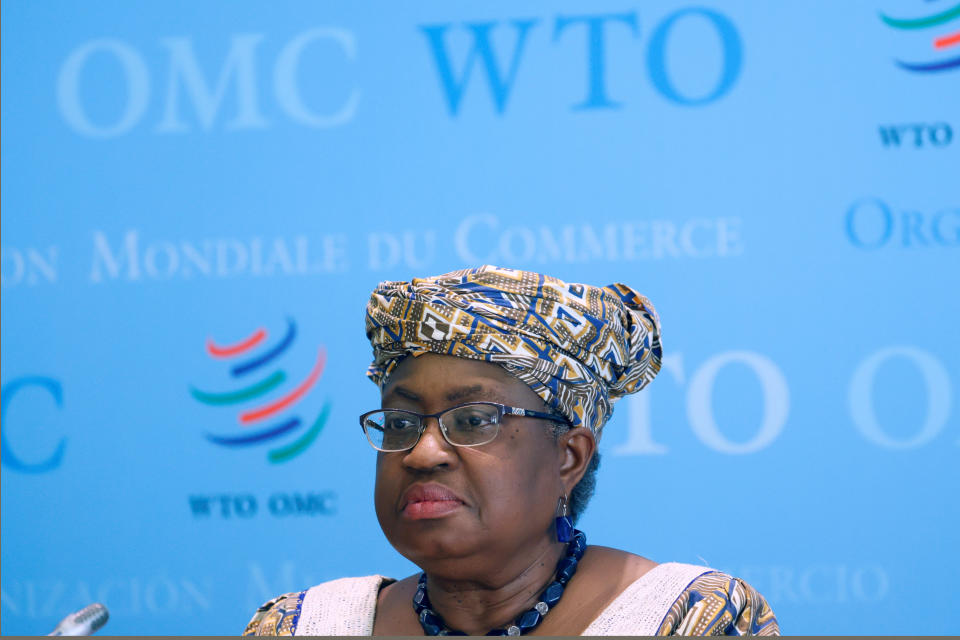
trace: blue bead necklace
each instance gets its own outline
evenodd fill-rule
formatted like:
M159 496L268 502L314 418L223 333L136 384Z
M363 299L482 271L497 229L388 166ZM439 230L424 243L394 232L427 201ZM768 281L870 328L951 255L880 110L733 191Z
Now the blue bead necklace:
M513 624L504 629L493 629L486 636L522 635L528 633L538 626L548 611L556 606L570 580L576 572L578 564L586 548L586 536L582 531L574 530L572 538L568 544L564 555L558 562L555 578L540 595L538 601L533 608L520 615ZM422 573L419 579L417 591L413 599L413 605L425 634L429 636L448 635L468 635L463 632L449 629L438 614L432 609L427 593L426 574Z

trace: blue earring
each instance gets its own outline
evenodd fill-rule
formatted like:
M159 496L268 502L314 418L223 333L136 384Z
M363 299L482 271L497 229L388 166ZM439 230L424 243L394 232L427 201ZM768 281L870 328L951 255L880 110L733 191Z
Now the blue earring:
M573 524L570 516L568 500L566 494L559 498L556 513L555 523L557 539L560 542L570 542L573 538Z

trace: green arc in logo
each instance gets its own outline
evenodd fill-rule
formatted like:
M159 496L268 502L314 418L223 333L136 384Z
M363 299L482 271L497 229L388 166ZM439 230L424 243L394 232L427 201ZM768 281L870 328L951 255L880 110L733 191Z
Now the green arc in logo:
M309 446L316 438L321 431L329 415L330 409L330 402L325 402L316 420L307 432L300 438L286 447L275 449L269 452L268 457L272 463L277 463L282 462L296 456Z
M196 400L209 405L226 405L239 403L263 395L279 385L286 379L285 373L281 370L275 372L267 378L248 387L229 392L219 393L206 392L190 387L190 393Z
M952 8L937 14L921 18L909 19L900 19L892 18L880 13L880 17L883 22L892 27L902 29L915 29L933 26L949 21L960 16L960 3Z

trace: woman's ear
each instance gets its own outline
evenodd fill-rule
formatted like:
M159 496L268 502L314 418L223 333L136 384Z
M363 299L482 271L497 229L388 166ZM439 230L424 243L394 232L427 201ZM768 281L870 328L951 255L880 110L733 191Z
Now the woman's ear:
M597 444L593 433L585 427L575 427L560 436L558 440L559 453L561 457L560 466L561 480L568 495L583 476L596 450Z

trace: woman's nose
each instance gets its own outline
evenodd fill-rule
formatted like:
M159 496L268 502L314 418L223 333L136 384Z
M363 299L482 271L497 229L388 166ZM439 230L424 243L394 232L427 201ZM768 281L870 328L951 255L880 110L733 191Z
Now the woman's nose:
M404 464L409 467L420 470L426 470L438 467L449 467L455 462L456 458L454 447L447 442L440 428L439 421L435 418L429 418L417 444L404 456Z

